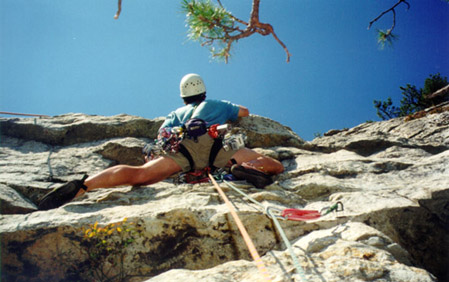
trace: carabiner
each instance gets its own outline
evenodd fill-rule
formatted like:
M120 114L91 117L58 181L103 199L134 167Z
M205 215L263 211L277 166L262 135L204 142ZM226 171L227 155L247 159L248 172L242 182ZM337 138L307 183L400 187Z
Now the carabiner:
M265 207L265 213L269 218L276 217L278 219L286 220L288 218L286 218L281 215L283 211L277 208L273 207L266 206L268 207ZM277 214L274 213L270 210L272 210L276 211Z
M339 201L337 202L331 206L330 207L326 207L320 210L321 215L323 216L328 214L332 212L333 211L339 212L344 210L344 208L342 202Z

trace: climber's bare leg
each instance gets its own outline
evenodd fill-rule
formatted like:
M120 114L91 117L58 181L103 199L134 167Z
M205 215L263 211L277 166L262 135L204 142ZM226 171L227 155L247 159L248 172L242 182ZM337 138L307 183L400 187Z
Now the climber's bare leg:
M140 166L118 165L107 169L93 176L87 178L83 183L88 187L87 191L99 188L108 188L126 185L147 185L159 182L182 170L180 166L172 159L167 157L161 157L150 161ZM85 192L82 188L77 195L78 197Z
M270 157L265 156L254 151L248 148L242 148L235 153L232 158L236 160L237 164L241 164L241 165L246 167L255 169L273 175L281 173L285 170L281 162Z

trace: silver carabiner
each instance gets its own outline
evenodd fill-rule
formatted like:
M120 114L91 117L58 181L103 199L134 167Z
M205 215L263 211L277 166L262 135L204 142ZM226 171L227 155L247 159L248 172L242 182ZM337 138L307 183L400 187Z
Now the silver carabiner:
M278 219L286 220L288 219L284 217L280 214L282 214L282 210L274 207L270 207L268 206L266 207L265 208L265 214L270 218L272 218L274 216ZM277 214L274 213L270 210L272 210L276 211Z

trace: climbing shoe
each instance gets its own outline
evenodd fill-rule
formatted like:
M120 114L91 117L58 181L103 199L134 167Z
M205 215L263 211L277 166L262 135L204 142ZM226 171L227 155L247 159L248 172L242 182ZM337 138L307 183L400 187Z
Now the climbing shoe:
M45 195L41 200L38 207L39 210L46 210L53 209L59 207L72 200L76 195L80 189L84 189L86 192L87 186L84 185L84 181L89 176L85 175L81 180L74 180L67 183L61 186L56 188L50 192Z
M245 180L249 183L253 184L255 187L260 188L264 188L264 187L273 183L272 177L262 172L252 169L246 168L240 165L233 165L231 168L231 172L237 179L241 180Z

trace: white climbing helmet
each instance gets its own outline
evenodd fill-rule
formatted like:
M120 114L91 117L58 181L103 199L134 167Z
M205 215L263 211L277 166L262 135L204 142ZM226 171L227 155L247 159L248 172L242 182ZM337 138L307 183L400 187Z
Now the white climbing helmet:
M181 98L184 98L193 96L201 94L206 92L206 90L204 82L202 78L197 74L190 73L192 74L188 74L183 77L180 83L180 93Z

